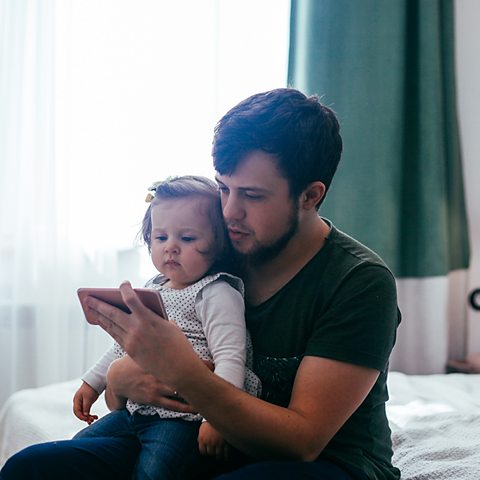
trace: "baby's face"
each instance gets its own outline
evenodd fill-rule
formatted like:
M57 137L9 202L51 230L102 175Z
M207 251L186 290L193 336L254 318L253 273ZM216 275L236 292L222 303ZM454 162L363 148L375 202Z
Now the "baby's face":
M208 272L214 261L215 254L213 229L207 214L208 208L208 200L200 197L190 197L190 198L159 200L152 206L151 215L152 222L151 243L151 258L158 271L162 273L170 280L169 286L173 288L184 288L200 279Z

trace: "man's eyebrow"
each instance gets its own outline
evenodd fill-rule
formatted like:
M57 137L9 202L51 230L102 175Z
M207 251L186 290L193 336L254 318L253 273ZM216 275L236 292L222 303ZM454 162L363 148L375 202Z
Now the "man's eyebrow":
M238 189L241 191L245 191L261 193L266 194L271 192L271 190L269 189L264 188L255 186L246 186L242 187L238 187Z
M267 188L262 187L253 185L249 186L241 186L236 188L241 191L253 191L258 192L267 193L271 192L271 190ZM219 185L226 186L218 177L215 177L215 180Z

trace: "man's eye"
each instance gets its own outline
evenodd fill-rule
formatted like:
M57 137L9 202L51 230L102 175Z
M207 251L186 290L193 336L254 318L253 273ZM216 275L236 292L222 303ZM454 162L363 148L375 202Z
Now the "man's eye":
M259 200L263 198L263 195L262 195L251 193L246 192L244 195L246 198L254 200Z
M223 186L218 186L218 190L223 194L227 194L229 191L227 187Z

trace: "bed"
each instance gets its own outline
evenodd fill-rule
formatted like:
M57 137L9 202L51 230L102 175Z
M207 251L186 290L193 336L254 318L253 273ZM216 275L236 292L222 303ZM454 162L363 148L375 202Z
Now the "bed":
M394 464L402 470L402 480L480 480L480 375L468 374L428 375L407 375L397 372L389 372L390 401L386 407L392 431L394 450ZM12 395L0 411L0 467L7 458L20 449L33 443L70 437L84 425L74 417L71 406L73 394L79 384L79 380L66 382L35 389L22 390ZM93 412L102 416L107 410L102 398L94 406Z
M402 480L480 480L480 375L470 374L407 375L393 371L389 375L389 384L390 400L387 405L387 412L392 432L394 452L393 462L402 472Z

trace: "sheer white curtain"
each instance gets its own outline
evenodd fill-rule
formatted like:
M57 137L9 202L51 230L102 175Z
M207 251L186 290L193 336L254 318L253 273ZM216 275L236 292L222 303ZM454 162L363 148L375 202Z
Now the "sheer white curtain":
M143 200L148 185L169 175L188 173L212 175L210 148L214 123L234 103L255 92L285 85L288 44L288 0L177 1L139 0L0 0L0 404L15 390L76 377L111 341L95 327L87 328L74 293L79 286L112 286L127 278L138 286L154 273L143 248L136 245L135 238L145 207Z

